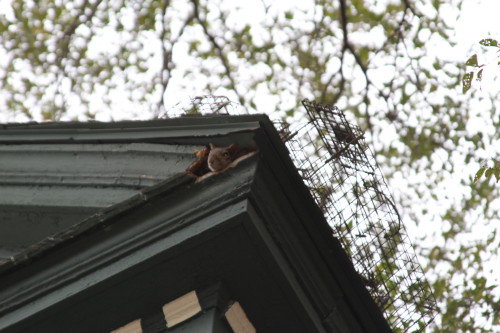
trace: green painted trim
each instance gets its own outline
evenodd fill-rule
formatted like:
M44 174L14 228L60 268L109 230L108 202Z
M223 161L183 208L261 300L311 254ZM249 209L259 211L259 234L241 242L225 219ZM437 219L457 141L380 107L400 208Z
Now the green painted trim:
M44 254L37 260L33 254L30 265L18 266L24 270L10 270L0 276L0 318L0 331L51 306L96 284L112 277L147 259L160 254L207 229L201 229L195 222L203 217L205 228L212 228L245 211L245 203L240 200L247 195L255 166L251 161L246 161L245 166L238 169L238 176L226 177L225 183L211 180L201 184L192 184L192 180L186 176L178 177L146 191L135 197L111 208L110 210L83 222L81 227L85 230L70 231L57 246L51 246L37 255ZM163 207L159 207L159 202L164 202ZM186 180L193 185L187 186ZM94 236L87 236L91 231ZM238 190L227 191L231 188Z
M233 121L230 123L211 123L201 122L197 119L193 118L187 118L183 120L184 125L172 125L171 123L179 123L178 119L158 121L154 124L158 126L147 126L142 122L136 122L134 127L119 126L122 123L114 123L114 127L109 127L95 126L95 123L88 123L87 127L81 127L81 123L77 128L71 128L71 123L65 124L47 126L39 125L33 125L29 127L15 126L5 126L0 129L0 144L41 143L58 143L121 142L157 142L163 139L198 138L204 138L214 136L222 136L235 133L250 132L257 130L260 126L258 119L261 120L266 118L257 117L252 121L235 122L235 120L240 121L245 119L241 119L226 116Z

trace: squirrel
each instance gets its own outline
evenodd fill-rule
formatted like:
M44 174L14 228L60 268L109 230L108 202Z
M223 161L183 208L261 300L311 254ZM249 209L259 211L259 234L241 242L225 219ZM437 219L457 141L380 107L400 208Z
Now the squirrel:
M210 143L210 151L208 157L208 168L213 172L222 170L229 166L229 164L235 160L236 154L237 145L233 144L229 146L220 148L215 147L214 145Z
M199 150L194 151L194 155L198 158L186 169L186 173L196 178L196 182L200 182L211 176L225 171L230 168L234 167L242 160L254 155L258 152L258 149L248 147L237 150L238 144L232 144L226 147L215 147L212 143Z

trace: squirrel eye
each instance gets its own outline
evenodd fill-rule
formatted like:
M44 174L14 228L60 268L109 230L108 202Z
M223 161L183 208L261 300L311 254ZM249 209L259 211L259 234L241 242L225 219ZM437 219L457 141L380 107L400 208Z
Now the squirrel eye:
M224 158L225 157L228 157L229 155L229 151L228 153L227 151L223 153Z

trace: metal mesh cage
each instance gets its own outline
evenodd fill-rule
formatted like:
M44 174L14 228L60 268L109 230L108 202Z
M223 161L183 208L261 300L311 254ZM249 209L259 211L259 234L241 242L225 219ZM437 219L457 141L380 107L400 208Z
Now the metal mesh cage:
M281 126L280 133L300 174L333 230L334 236L338 238L348 254L374 300L395 332L420 332L433 320L436 308L436 303L430 287L419 264L408 236L384 179L377 165L373 154L365 142L363 133L359 127L348 122L342 112L334 106L322 105L304 99L303 104L310 120L292 130L289 125Z
M225 96L217 96L205 95L203 96L198 96L185 101L180 102L168 110L160 118L168 118L184 116L215 115L224 115L242 113L244 112L243 107L239 104L231 101Z

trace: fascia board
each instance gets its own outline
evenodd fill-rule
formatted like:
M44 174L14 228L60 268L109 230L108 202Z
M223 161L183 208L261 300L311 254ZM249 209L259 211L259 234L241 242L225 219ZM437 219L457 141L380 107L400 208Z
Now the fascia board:
M171 125L168 120L155 124L158 126L146 126L141 122L137 122L135 127L112 127L110 128L92 127L90 122L88 128L83 128L79 127L73 128L64 125L48 127L44 126L20 127L16 126L12 127L6 126L0 129L0 144L25 143L58 143L119 142L151 142L156 140L169 139L192 138L199 138L215 136L223 136L229 134L254 131L260 128L259 120L266 119L262 117L256 117L246 118L234 117L230 123L214 123L200 122L199 119L190 118L186 118L182 124Z
M261 221L261 225L258 231L261 235L265 234L274 239L274 243L279 245L279 251L287 270L291 281L294 281L296 291L305 299L303 304L310 304L309 316L313 313L320 317L317 321L321 322L328 332L363 332L347 302L345 295L335 276L331 274L324 259L325 254L321 242L318 238L319 231L313 227L313 232L306 227L307 223L311 226L321 221L322 216L315 216L312 206L307 206L307 201L297 188L283 186L269 168L261 165L258 169L249 199L250 206L255 208L255 213L260 216L252 219ZM305 220L303 213L309 215ZM338 255L330 251L329 255ZM340 266L336 270L343 270Z
M338 241L333 237L332 230L306 187L280 139L277 132L270 122L262 122L263 130L256 133L255 140L257 144L261 149L261 154L265 156L259 166L253 187L262 186L260 190L252 190L252 193L268 193L266 187L273 189L277 194L285 194L290 210L298 221L293 228L285 224L281 225L290 233L287 237L285 232L279 231L279 224L274 224L269 228L274 228L276 237L286 248L285 253L294 254L294 236L296 241L301 238L309 240L311 245L310 250L317 256L315 269L318 274L311 274L306 265L301 267L302 263L309 265L314 262L295 257L290 261L296 263L297 273L306 277L308 291L311 295L315 295L315 301L319 312L325 314L324 321L335 331L339 312L348 323L359 323L362 327L356 324L350 329L355 331L359 330L369 332L375 327L380 332L390 332L391 330L363 284L352 263ZM265 200L270 207L270 202L279 196L269 197L254 196L252 200ZM324 290L330 290L331 294L320 291ZM338 303L339 297L346 301ZM330 299L337 294L336 300Z
M255 192L249 197L248 206L248 214L252 223L246 226L249 233L255 234L254 239L259 243L258 247L263 253L262 257L269 261L269 269L274 270L274 275L280 275L287 281L283 284L283 288L289 288L294 291L289 291L288 294L293 294L300 302L300 309L297 311L309 317L311 322L315 325L315 332L327 332L322 323L322 319L315 304L317 300L307 294L311 291L303 283L304 277L298 276L296 268L299 263L290 260L290 253L285 253L284 243L286 236L277 237L274 233L277 229L269 228L271 223L290 222L281 220L280 214L268 214L264 213L262 203L270 198L261 197L262 200L255 201ZM298 306L294 301L288 300L291 305ZM300 260L300 256L294 256L292 260ZM293 244L297 249L302 247L298 244ZM313 271L315 269L309 266ZM254 187L253 191L257 189Z
M255 114L237 115L221 114L219 115L187 115L171 118L156 119L139 121L135 120L127 120L112 122L89 121L87 122L72 121L64 122L46 122L40 123L36 122L12 123L0 124L0 131L14 129L59 129L63 128L74 129L122 129L124 130L136 128L151 128L167 126L197 125L216 124L227 124L244 122L259 121L269 118L264 114Z

